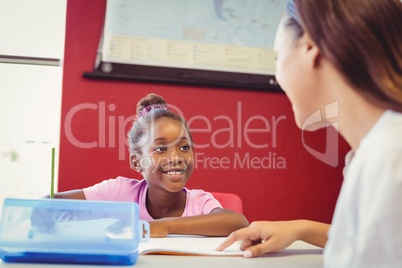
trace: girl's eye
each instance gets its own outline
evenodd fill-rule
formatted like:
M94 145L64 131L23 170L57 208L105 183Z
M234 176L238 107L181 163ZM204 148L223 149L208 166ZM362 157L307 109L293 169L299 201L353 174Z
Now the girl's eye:
M167 150L167 148L163 146L161 146L156 148L155 147L155 151L162 152Z
M185 146L180 147L180 150L184 150L185 151L190 150L190 146L187 145Z

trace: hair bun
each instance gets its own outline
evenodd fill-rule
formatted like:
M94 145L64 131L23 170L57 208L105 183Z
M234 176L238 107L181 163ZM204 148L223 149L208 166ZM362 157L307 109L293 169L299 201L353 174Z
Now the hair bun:
M161 96L158 95L154 93L151 93L149 94L138 102L136 112L137 116L139 116L140 112L145 108L151 105L155 105L158 104L167 107L167 103L165 99Z

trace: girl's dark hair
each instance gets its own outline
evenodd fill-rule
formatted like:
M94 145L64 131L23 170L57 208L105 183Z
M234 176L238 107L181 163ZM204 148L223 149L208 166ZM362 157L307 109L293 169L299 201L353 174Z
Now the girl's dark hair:
M146 108L155 105L160 105L164 107L168 108L168 105L164 98L156 94L153 93L149 94L138 102L136 112L137 118L128 134L129 152L132 153L141 153L141 146L140 142L142 137L147 134L152 124L161 118L166 117L170 118L179 122L183 124L190 137L191 143L193 143L191 132L186 121L179 115L168 109L158 108L153 108L148 112L142 115L141 116L141 112Z
M288 14L284 19L285 26L294 28L296 37L299 37L306 31L319 48L322 55L330 61L350 84L356 90L369 101L381 107L398 111L402 111L402 36L401 32L402 22L402 3L398 0L300 0L293 0L297 8L297 14L301 17L296 19ZM297 21L301 21L302 26Z

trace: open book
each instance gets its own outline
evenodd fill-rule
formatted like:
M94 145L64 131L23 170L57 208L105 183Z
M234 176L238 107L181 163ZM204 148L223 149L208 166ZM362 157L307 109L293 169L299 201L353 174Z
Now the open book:
M224 241L227 237L212 237L196 236L174 235L170 235L164 238L150 238L148 242L139 244L139 253L144 255L151 254L185 255L214 256L243 256L243 251L240 250L238 243L235 243L226 249L222 251L216 251L215 248Z

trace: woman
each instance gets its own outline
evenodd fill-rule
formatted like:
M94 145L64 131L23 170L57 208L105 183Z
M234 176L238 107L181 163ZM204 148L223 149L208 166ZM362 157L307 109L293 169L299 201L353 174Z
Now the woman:
M302 240L325 248L324 253L324 267L400 267L402 263L402 47L402 3L398 0L295 0L288 3L287 10L280 24L275 42L275 48L277 55L277 80L291 101L297 125L302 128L305 121L310 115L319 110L326 113L337 113L338 130L353 149L346 157L346 166L344 170L344 182L339 196L331 226L321 223L304 220L281 222L254 222L248 227L232 233L224 243L217 248L221 250L236 241L240 241L245 257L253 257L265 253L284 249L296 240ZM310 125L308 130L315 130L332 123L330 119L324 119L320 124ZM336 111L328 110L334 102L338 105Z

